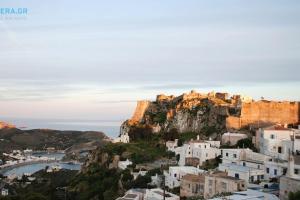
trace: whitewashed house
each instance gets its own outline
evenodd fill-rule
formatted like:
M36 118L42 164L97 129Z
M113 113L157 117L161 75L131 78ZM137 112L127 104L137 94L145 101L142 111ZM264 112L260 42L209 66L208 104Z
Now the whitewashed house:
M187 174L192 174L197 175L205 173L207 171L199 169L195 167L189 166L172 166L171 168L170 166L168 171L164 171L165 179L165 185L171 188L179 187L180 186L180 182L182 177Z
M268 157L264 155L259 153L254 152L250 149L246 148L247 149L221 149L222 159L222 163L231 163L239 165L246 166L259 169L264 169L264 163L267 158Z
M128 134L129 133L124 133L126 134L122 134L118 137L113 140L113 143L129 143L130 142L130 138Z
M279 159L284 160L288 160L289 154L290 153L297 151L295 150L300 150L297 146L295 147L294 143L300 143L294 139L297 134L295 130L286 128L280 125L276 125L263 129L259 129L256 133L256 146L259 150L260 153Z
M281 176L280 179L280 199L284 200L288 200L288 196L289 192L295 192L299 191L300 187L300 155L290 155L288 162L288 166L287 173L285 176Z
M260 153L267 155L268 157L265 162L265 170L266 174L265 175L266 179L272 178L279 177L287 173L288 165L288 159L290 155L300 153L300 136L299 129L290 129L280 125L276 125L263 129L259 129L256 134L256 140L255 140L257 148L259 149Z
M126 161L119 161L118 164L118 168L122 169L123 170L124 170L128 167L126 166L132 165L132 162L131 161L127 159Z
M1 196L8 196L9 192L8 189L4 188L2 188L1 191Z
M175 139L175 141L167 141L166 144L167 150L170 151L175 152L175 150L178 146L178 139Z
M220 141L204 140L206 141L200 140L198 135L197 140L192 140L185 144L181 147L179 163L180 166L190 165L192 164L187 164L187 159L188 161L190 157L191 158L197 159L197 163L192 165L195 166L197 165L200 166L207 160L213 159L220 155L221 153L220 148L219 150L220 145Z
M258 153L253 152L252 150L247 148L248 149L223 149L221 150L222 154L222 162L218 167L220 171L223 171L228 172L228 176L230 176L242 179L246 181L247 182L254 182L256 181L265 179L265 167L264 163L267 158L265 155Z
M254 183L252 182L263 180L264 178L264 169L259 169L251 167L240 165L232 163L220 163L218 169L221 171L227 172L229 176L244 180L249 183Z
M148 171L144 170L140 170L137 172L131 172L131 173L133 176L134 181L138 176L145 176L146 175Z
M246 139L247 137L247 135L246 134L236 133L227 132L222 135L221 140L222 144L224 144L235 145L238 141L242 139Z
M180 200L180 197L176 195L169 192L165 191L165 197L164 195L164 191L162 189L158 188L153 188L155 189L147 189L146 192L144 199L145 200L164 200L162 199L169 200Z
M123 197L120 197L115 200L144 200L144 197L146 193L146 190L144 189L131 189L127 191Z
M265 177L267 180L273 178L279 177L286 174L287 172L288 165L288 161L280 159L269 157L265 162Z

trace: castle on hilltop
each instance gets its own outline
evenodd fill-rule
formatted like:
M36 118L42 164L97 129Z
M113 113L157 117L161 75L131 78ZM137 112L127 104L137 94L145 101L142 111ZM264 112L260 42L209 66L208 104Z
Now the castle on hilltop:
M179 96L170 95L170 96L163 94L157 95L155 103L147 100L137 102L137 106L132 118L129 120L132 122L140 122L143 118L145 113L150 107L152 103L159 104L178 104L183 102L191 107L196 104L200 101L204 99L209 99L213 101L220 106L227 107L229 111L235 111L233 112L228 112L226 119L226 129L239 129L246 126L261 127L269 125L278 123L283 124L298 124L300 121L300 102L280 101L274 101L262 100L256 101L252 98L248 96L238 95L233 95L231 96L227 93L216 92L203 93L199 93L193 90L189 93L185 93ZM168 113L168 116L175 111L171 109Z

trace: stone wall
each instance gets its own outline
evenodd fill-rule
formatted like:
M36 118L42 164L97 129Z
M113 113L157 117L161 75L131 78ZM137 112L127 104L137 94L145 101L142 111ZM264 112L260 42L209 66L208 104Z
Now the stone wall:
M261 127L269 125L278 123L283 124L295 124L299 123L300 114L299 109L300 109L299 102L293 102L283 101L285 102L268 101L262 100L264 101L260 101L248 103L242 103L241 113L240 117L235 117L231 116L226 119L226 125L228 129L232 128L237 129L246 126Z
M240 117L230 116L226 118L226 128L229 129L240 129L241 127L241 119Z
M288 196L289 192L295 192L299 191L300 187L300 180L294 179L284 176L283 175L280 179L280 200L288 200Z
M143 100L145 101L138 101L137 104L135 111L131 119L131 121L136 122L140 122L143 118L145 112L149 106L151 102L149 101Z
M254 125L260 123L273 123L290 124L294 124L299 122L299 102L289 102L261 101L256 101L258 102L247 103L243 103L242 105L241 116L241 125L243 126L250 125Z

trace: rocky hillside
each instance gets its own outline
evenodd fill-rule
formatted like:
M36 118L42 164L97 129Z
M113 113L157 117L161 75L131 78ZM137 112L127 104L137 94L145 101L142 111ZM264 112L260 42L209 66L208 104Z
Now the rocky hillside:
M7 122L0 121L0 129L9 128L15 128L15 125L7 123Z
M199 133L203 136L207 136L215 138L218 134L228 130L238 130L250 127L255 128L272 125L278 123L285 124L293 126L299 124L300 114L300 103L287 101L271 101L265 100L255 101L250 97L238 95L229 96L228 93L217 93L211 92L207 94L198 93L192 90L190 93L185 93L179 96L174 96L158 95L155 101L138 101L136 109L132 118L124 122L121 127L121 135L130 135L137 130L141 130L141 128L151 128L153 133L165 133L175 129L180 133L191 132Z
M59 150L69 150L75 152L78 150L86 150L95 148L100 145L110 140L105 134L101 132L85 131L64 131L45 129L22 130L15 128L5 128L0 130L0 153L4 152L8 152L14 149L24 149L28 148L36 150L43 150L49 147L53 147Z
M152 102L148 101L142 101L138 102L136 110L132 118L123 123L121 129L123 134L130 133L133 128L147 126L152 128L153 132L157 133L160 132L167 132L173 129L177 129L177 131L181 133L188 132L196 132L205 134L210 136L216 133L220 133L226 130L226 118L231 115L239 115L241 110L239 105L242 101L241 96L235 96L228 98L228 93L213 93L203 94L192 91L188 94L184 94L176 97L174 96L158 95L155 101Z

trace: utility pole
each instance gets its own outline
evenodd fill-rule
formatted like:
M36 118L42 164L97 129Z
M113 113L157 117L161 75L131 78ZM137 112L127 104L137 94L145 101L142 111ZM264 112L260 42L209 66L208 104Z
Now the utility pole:
M165 175L163 173L163 200L165 200L165 195L166 197L165 192Z

